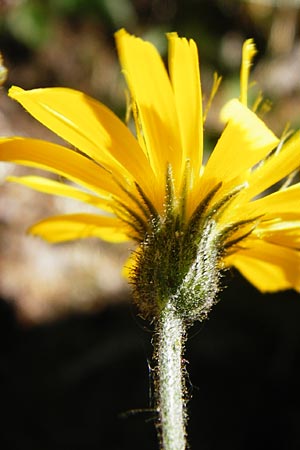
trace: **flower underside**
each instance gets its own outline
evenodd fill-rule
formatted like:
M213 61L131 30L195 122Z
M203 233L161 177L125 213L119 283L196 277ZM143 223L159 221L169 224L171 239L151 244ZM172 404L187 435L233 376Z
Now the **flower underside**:
M224 268L222 258L234 250L237 245L252 232L256 225L259 217L253 217L220 226L219 221L222 215L246 185L239 185L215 202L214 200L222 185L221 182L214 186L197 207L189 218L186 217L187 180L184 180L183 187L178 198L175 194L171 167L169 164L166 175L166 187L164 208L163 215L158 212L139 186L136 185L138 197L128 193L140 210L140 214L128 209L125 205L117 205L116 213L132 230L130 237L138 242L140 246L135 255L135 263L131 271L130 276L134 289L134 297L143 315L149 318L154 318L159 315L166 302L171 302L178 313L188 321L201 320L205 317L216 300L216 295L219 289L220 270Z
M205 166L203 162L203 126L210 103L220 83L216 75L211 95L203 112L198 55L195 41L179 38L175 32L168 35L169 49L168 71L153 45L120 30L115 36L122 69L130 92L131 108L136 129L136 136L104 105L77 91L63 88L51 88L26 91L14 86L8 93L37 119L70 144L76 151L63 146L33 139L13 138L0 140L0 159L50 171L60 177L58 181L38 176L10 177L10 180L49 194L61 195L82 201L98 209L95 213L66 214L43 220L31 228L30 232L54 243L92 236L115 242L133 239L138 246L132 257L129 272L137 301L144 315L155 317L169 297L177 311L188 320L205 317L215 299L219 288L220 270L234 266L261 291L273 291L292 288L300 291L300 183L291 177L299 168L300 133L289 135L280 140L247 105L248 79L252 59L256 51L252 40L247 41L243 47L240 99L232 99L222 108L221 117L225 127ZM262 102L260 96L255 103L255 111ZM60 182L62 177L72 184ZM279 190L271 189L281 183Z

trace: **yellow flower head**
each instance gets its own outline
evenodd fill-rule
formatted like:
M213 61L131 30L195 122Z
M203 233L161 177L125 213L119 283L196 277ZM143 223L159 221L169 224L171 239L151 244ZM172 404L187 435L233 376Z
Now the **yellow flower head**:
M135 121L136 131L135 135L104 105L80 92L64 88L37 89L26 91L16 87L11 88L9 95L16 100L34 117L72 145L76 150L40 140L21 138L2 139L0 145L0 159L48 170L74 183L70 184L35 176L29 176L10 179L43 192L75 198L99 208L99 214L72 214L52 217L33 226L30 231L52 242L57 242L93 236L112 241L135 240L138 244L131 276L135 286L144 286L142 294L145 312L151 303L154 313L158 297L162 303L165 296L173 296L177 310L186 315L187 308L182 299L188 297L188 309L196 311L187 318L197 318L206 313L215 299L220 269L233 265L261 291L274 291L291 288L300 290L300 184L284 185L276 192L268 193L268 189L285 179L299 167L300 138L298 133L283 144L256 114L247 107L247 91L249 70L255 50L253 41L245 41L241 74L241 98L229 101L221 111L225 127L207 163L203 167L203 125L202 98L197 48L194 41L178 37L175 32L168 35L169 52L168 71L154 46L122 30L116 32L116 41L120 62L131 95L131 108ZM203 306L202 290L205 294L207 305Z

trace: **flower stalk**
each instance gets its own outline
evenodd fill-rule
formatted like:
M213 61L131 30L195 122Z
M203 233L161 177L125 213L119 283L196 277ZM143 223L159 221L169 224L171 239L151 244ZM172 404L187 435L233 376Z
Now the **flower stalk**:
M167 303L161 312L160 320L158 321L155 354L157 359L156 376L156 399L159 416L158 428L158 432L162 450L184 450L186 447L186 421L187 417L185 409L186 404L185 395L185 390L184 371L182 355L185 338L185 326L182 318L179 317L171 303Z

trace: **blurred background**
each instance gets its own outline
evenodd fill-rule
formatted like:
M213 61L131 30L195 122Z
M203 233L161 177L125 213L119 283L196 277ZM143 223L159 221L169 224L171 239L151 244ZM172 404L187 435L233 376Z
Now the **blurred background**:
M7 450L115 450L138 449L151 450L157 447L152 406L150 363L152 351L150 326L139 318L131 303L130 290L120 274L122 266L133 245L110 245L91 239L85 241L51 246L26 234L26 229L37 220L53 214L75 211L82 207L74 202L48 196L5 182L6 175L26 173L26 169L8 164L0 164L0 397L4 415L0 427L0 448ZM53 86L66 86L81 90L104 102L121 117L125 117L124 85L118 63L113 35L120 26L153 42L166 57L166 31L177 31L180 35L195 39L199 48L203 89L208 96L215 70L224 78L209 114L206 125L206 148L209 153L222 129L218 120L218 110L226 99L239 94L239 70L242 42L252 36L259 50L251 76L269 101L264 119L279 136L289 122L292 128L300 127L300 0L88 0L0 0L0 49L9 74L0 92L0 135L25 135L59 142L58 138L45 129L7 97L7 88L13 84L26 88ZM193 326L187 346L191 419L189 429L191 448L206 450L228 449L235 450L259 449L298 450L300 446L300 401L298 388L300 351L300 303L298 294L287 292L271 295L261 295L236 273L229 272L224 280L225 289L206 323Z

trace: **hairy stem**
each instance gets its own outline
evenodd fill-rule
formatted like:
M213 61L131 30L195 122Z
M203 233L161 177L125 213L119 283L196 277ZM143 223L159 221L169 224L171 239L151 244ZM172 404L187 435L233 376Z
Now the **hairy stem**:
M162 310L159 322L157 326L156 348L155 352L157 361L156 396L159 415L158 431L162 450L184 450L186 447L186 436L185 425L186 419L184 393L184 383L182 358L183 344L185 337L185 329L183 321L176 313L172 305L168 304Z

